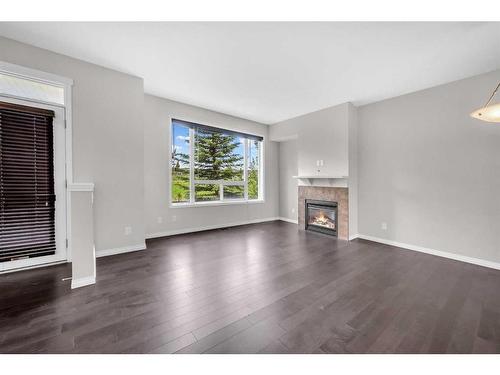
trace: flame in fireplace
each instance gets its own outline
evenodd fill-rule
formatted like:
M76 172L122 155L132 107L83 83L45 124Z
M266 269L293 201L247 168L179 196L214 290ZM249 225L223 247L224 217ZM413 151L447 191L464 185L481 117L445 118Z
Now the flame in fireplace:
M333 220L327 215L322 211L320 209L319 213L310 219L309 224L317 225L325 227L332 229L335 229L335 221Z

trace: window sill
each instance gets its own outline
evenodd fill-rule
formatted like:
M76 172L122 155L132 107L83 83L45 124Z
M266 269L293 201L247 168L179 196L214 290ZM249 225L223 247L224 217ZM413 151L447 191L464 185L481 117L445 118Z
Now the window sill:
M264 200L250 200L246 201L237 200L233 201L221 201L209 202L187 203L170 203L169 208L177 208L198 207L196 208L203 207L225 206L227 205L238 205L257 204L264 203Z

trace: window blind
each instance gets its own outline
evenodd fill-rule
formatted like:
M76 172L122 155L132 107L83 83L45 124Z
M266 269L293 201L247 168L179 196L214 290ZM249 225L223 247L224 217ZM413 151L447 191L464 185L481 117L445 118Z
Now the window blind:
M186 127L212 132L217 132L232 135L257 141L263 141L263 137L246 133L239 132L225 129L218 128L206 125L191 122L183 120L176 119L172 119L172 122L179 124Z
M56 249L55 236L55 193L54 188L53 111L0 102L0 262L55 254Z

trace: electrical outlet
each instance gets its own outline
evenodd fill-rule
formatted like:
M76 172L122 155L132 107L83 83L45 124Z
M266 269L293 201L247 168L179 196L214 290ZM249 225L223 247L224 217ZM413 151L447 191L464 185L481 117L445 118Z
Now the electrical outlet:
M296 213L295 212L295 208L292 208L291 211L292 214Z
M381 229L383 230L387 230L387 224L386 222L382 222L381 225Z
M126 226L124 229L124 234L126 235L130 235L132 232L132 227L130 226Z
M157 223L160 224L163 222L163 218L160 216L158 217L157 218Z
M177 219L176 215L172 215L172 221L174 221L174 223Z

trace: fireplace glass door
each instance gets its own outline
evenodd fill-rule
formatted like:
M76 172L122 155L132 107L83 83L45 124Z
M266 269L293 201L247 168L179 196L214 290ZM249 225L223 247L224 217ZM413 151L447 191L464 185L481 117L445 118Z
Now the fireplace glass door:
M337 234L337 206L336 202L330 202L314 201L306 200L306 229L336 236Z

